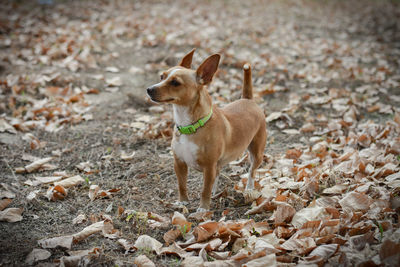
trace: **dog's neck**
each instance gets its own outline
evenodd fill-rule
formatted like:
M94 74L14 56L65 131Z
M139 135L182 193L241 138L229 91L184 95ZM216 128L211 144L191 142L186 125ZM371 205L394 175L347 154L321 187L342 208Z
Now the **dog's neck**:
M195 98L192 102L187 105L181 105L173 104L173 112L175 124L179 126L186 126L191 124L208 115L213 104L212 103L211 98L207 91L203 89L201 89L199 94Z

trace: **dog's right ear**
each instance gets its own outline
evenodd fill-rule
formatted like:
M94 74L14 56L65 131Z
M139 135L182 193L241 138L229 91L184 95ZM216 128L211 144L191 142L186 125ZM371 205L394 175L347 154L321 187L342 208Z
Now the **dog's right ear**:
M214 54L207 58L198 68L196 72L197 80L198 83L202 85L206 85L210 83L211 82L214 75L218 68L220 58L220 54Z
M196 49L194 49L196 48L192 49L189 53L184 56L179 64L179 66L180 66L190 69L191 67L193 55Z

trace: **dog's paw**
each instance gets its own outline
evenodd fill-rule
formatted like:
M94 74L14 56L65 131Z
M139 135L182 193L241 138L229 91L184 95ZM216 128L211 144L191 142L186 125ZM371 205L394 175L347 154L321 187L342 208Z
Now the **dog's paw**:
M208 210L204 208L199 207L199 209L198 207L196 212L198 213L203 212L207 212Z
M173 206L179 207L186 206L190 203L187 201L177 201L173 203Z
M250 179L248 179L248 182L247 182L245 190L250 190L248 191L253 190L254 190L254 180Z

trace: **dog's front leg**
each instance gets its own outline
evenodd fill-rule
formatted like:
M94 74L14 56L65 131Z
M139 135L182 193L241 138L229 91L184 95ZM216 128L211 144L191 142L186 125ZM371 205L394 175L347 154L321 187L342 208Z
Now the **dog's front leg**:
M174 157L174 168L177 178L178 182L179 194L179 202L181 202L181 204L188 204L189 200L187 192L187 183L188 169L187 164L175 156Z
M215 164L208 166L204 167L203 172L203 189L201 197L200 204L199 208L197 210L198 212L205 211L210 209L211 197L211 195L214 183L216 178L217 172L217 168L216 164Z

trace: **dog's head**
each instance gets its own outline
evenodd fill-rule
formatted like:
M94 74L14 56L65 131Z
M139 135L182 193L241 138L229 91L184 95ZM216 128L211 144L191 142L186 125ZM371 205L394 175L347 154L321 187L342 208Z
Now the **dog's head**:
M196 70L192 70L191 67L192 60L195 49L186 54L182 59L178 66L173 67L165 71L161 75L161 81L147 88L147 93L152 100L156 102L170 103L182 105L189 104L203 86L209 84L218 68L220 58L219 54L210 55Z

